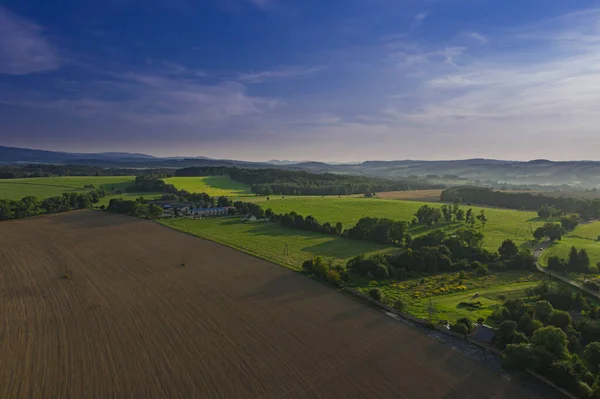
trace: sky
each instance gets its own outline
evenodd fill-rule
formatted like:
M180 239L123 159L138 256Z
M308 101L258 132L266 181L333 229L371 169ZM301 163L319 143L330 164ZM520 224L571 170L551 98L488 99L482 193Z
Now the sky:
M128 151L163 156L199 156L260 161L275 159L337 161L488 158L505 159L600 160L600 17L598 2L587 0L324 0L0 0L0 145L78 152Z

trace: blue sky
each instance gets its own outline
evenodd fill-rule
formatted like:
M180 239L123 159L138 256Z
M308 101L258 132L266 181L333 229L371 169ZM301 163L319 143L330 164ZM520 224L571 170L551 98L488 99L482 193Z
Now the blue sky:
M344 161L375 159L455 159L477 157L509 159L600 159L600 9L594 1L538 0L519 1L467 0L108 0L100 1L78 0L0 0L0 145L87 152L106 151L144 152L159 155L193 155L254 160L278 159Z

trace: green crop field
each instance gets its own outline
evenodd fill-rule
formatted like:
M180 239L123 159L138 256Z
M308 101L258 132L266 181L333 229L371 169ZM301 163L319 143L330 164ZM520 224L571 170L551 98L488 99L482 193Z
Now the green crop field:
M166 219L158 221L162 224L193 235L215 241L269 261L294 269L300 269L302 262L318 255L330 258L337 262L345 262L352 257L362 254L371 255L377 253L386 253L396 250L387 246L317 233L292 229L286 229L275 223L265 222L242 222L239 217L225 217L199 220L181 219ZM283 255L287 243L289 255Z
M407 312L419 318L430 318L430 305L434 311L433 316L434 320L446 320L453 321L462 317L468 317L475 320L481 317L488 319L496 308L501 305L504 299L527 298L526 290L538 284L541 275L523 271L512 271L493 274L482 277L473 276L467 273L466 279L461 279L458 273L446 274L389 284L385 282L364 282L355 287L366 294L370 289L376 287L381 289L387 302L393 304L397 299L401 299L405 303ZM487 320L486 324L494 324L493 320ZM473 308L465 304L477 304Z
M345 228L351 228L361 217L382 217L410 222L414 217L415 212L423 205L439 207L443 204L412 201L373 199L367 198L345 197L284 197L276 196L267 201L265 197L258 197L251 200L259 202L263 208L270 208L277 213L282 213L294 211L304 216L312 215L322 223L327 222L342 222ZM481 229L485 236L484 246L491 250L496 250L506 238L511 238L518 245L525 246L533 237L529 231L530 223L533 230L542 225L544 221L539 219L535 212L463 206L463 209L472 208L475 214L479 214L480 210L484 208L488 221L487 225ZM441 223L432 229L442 228L450 232L464 225L459 223L445 224ZM421 226L411 228L411 235L416 236L426 233L431 229Z
M20 179L4 179L0 180L0 199L18 200L26 196L35 196L40 199L48 197L60 195L65 192L85 192L90 190L83 187L92 184L97 188L102 187L107 189L114 188L117 190L123 190L127 185L132 184L135 178L132 176L62 176L60 177L26 178Z
M249 195L253 195L248 186L242 183L232 180L227 176L209 176L205 177L175 177L163 179L166 183L174 185L176 188L185 190L191 193L206 193L211 196L218 196L241 197Z

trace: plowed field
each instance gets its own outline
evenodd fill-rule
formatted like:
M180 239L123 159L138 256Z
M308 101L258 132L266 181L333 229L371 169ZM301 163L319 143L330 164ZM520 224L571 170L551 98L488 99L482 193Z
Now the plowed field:
M150 222L106 213L82 211L0 224L0 398L404 398L531 398L535 397L445 345L327 287L288 270L225 247L182 234ZM71 270L72 279L60 279L65 270Z

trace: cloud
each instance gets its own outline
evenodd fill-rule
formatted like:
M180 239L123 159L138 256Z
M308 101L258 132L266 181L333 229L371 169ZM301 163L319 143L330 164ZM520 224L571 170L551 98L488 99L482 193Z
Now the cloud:
M34 23L18 16L12 13L7 9L0 6L0 74L22 75L53 70L60 68L60 59L56 51L47 39L44 37L42 28Z
M442 138L444 134L458 135L465 140L474 140L480 143L487 140L500 146L536 146L531 151L541 148L548 149L557 143L552 140L564 142L562 148L577 147L577 140L595 140L600 145L597 128L600 123L600 93L596 88L600 86L600 27L597 22L600 12L575 14L564 17L561 25L540 23L533 27L523 27L517 32L508 32L493 39L502 43L503 47L461 60L459 69L453 62L445 68L433 55L440 52L421 53L421 58L431 60L430 64L421 64L417 67L422 73L421 81L408 98L396 97L381 111L397 125L407 124L424 132L435 132ZM450 61L457 55L453 54L446 52ZM572 158L580 157L574 151Z
M424 20L430 13L426 11L422 11L415 15L413 19L416 21L420 22Z
M468 38L472 39L477 42L481 44L485 44L489 43L489 39L485 36L477 32L470 32L466 33L466 35Z
M117 119L136 123L178 126L186 125L207 127L221 125L237 118L250 118L258 116L284 104L280 100L247 95L245 85L231 81L225 81L213 84L200 83L196 78L189 78L162 72L156 72L120 70L116 71L105 71L94 78L79 83L74 91L56 90L55 85L45 90L0 90L0 103L33 108L48 109L72 116L85 117L97 116L112 120Z
M242 82L254 84L281 80L303 78L314 74L322 70L324 68L322 67L289 66L280 68L256 72L251 72L243 73L238 76L238 80Z

